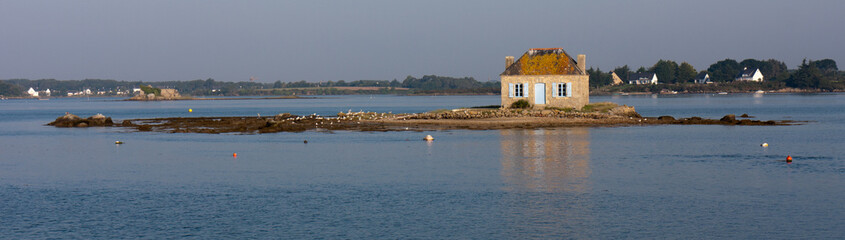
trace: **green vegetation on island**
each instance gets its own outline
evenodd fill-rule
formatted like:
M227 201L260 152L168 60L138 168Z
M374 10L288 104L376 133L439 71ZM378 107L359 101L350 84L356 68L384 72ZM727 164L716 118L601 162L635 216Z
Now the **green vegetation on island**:
M24 90L18 85L1 81L0 82L0 96L7 97L16 97L21 96L23 95L25 90Z
M156 96L161 96L161 89L159 88L153 88L155 87L141 85L140 87L141 91L148 94L151 93L155 95Z
M725 59L710 65L706 70L698 71L691 65L685 62L679 64L674 61L662 59L649 68L641 67L633 72L627 65L605 72L597 68L591 68L586 71L590 76L590 86L592 94L599 94L643 92L658 93L667 91L671 92L694 93L717 92L752 92L757 90L795 92L845 91L845 74L839 70L834 60L828 59L814 61L805 59L795 70L789 70L785 63L774 59L764 60L748 59L738 62L732 59ZM656 73L659 84L633 85L626 81L631 74L644 72ZM736 76L746 68L751 69L759 69L764 78L763 82L741 81L735 81ZM694 82L695 77L708 74L713 84L702 84ZM611 73L616 73L624 83L619 85L614 85Z

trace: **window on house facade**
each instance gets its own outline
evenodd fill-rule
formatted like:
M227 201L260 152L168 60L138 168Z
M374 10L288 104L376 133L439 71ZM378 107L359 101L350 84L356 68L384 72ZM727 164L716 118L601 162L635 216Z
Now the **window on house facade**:
M554 96L557 97L571 97L571 83L555 83L554 86Z
M525 97L525 93L524 88L525 84L519 83L513 84L515 83L511 83L510 85L509 83L509 97Z

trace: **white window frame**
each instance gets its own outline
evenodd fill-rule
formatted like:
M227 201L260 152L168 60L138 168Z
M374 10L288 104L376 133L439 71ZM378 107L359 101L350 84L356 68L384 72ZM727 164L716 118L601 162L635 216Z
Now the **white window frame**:
M514 98L523 98L527 96L528 95L525 83L510 83L509 86L509 97Z
M570 82L568 83L555 83L554 86L554 97L571 97L572 95L572 83Z

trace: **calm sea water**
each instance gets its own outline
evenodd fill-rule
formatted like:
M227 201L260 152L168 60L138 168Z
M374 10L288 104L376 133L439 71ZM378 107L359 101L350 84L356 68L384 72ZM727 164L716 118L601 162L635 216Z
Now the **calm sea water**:
M314 99L151 102L125 102L102 99L0 100L0 238L168 238L411 239L688 238L824 239L845 237L845 94L780 95L729 95L627 96L592 97L591 102L608 101L635 106L642 115L718 118L726 114L748 114L764 120L798 120L811 122L796 126L666 126L565 128L522 130L403 132L315 132L254 135L222 135L137 133L108 128L62 129L42 125L69 111L84 117L99 113L118 119L179 116L270 115L281 113L333 115L340 111L419 112L437 109L498 104L498 96L403 97L391 96L342 96ZM437 139L430 143L419 140L429 133ZM788 154L795 159L790 165L783 161Z

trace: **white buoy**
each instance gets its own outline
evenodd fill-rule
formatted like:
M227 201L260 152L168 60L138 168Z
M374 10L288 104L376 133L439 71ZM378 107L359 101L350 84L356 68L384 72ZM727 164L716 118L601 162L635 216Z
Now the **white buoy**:
M768 143L765 143L765 142L760 145L763 147L768 147Z
M430 135L428 135L424 137L424 140L428 141L432 141L435 139Z

